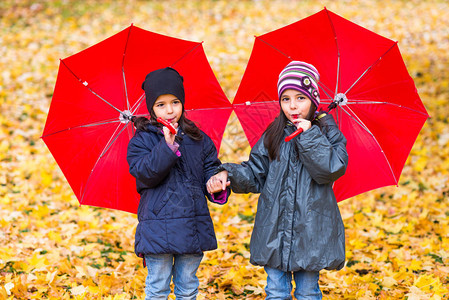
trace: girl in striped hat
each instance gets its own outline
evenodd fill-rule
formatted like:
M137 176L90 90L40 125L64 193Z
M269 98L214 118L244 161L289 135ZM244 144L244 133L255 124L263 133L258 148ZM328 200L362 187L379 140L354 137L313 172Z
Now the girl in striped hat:
M207 185L212 194L217 182L221 183L221 189L225 190L228 177L232 190L236 193L260 193L254 227L250 245L250 263L264 267L267 274L266 299L291 299L292 278L297 285L294 294L297 299L321 299L322 295L318 283L320 270L342 269L345 262L345 234L342 220L332 187L333 183L345 173L348 161L345 138L330 115L315 117L320 101L318 85L319 74L315 67L307 63L299 61L291 61L280 73L278 83L278 93L281 110L279 114L269 126L251 151L249 160L240 164L227 163L220 166L219 173L210 179ZM287 143L284 138L300 128L304 131Z

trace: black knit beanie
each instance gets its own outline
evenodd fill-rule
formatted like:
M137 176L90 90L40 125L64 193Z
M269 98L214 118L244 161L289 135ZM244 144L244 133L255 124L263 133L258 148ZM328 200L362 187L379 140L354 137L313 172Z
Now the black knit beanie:
M171 94L177 97L182 103L184 106L185 99L185 95L183 83L183 78L175 69L168 67L156 70L151 72L146 76L145 80L142 84L142 88L145 92L146 100L147 107L149 112L150 112L157 98L161 95L167 94Z

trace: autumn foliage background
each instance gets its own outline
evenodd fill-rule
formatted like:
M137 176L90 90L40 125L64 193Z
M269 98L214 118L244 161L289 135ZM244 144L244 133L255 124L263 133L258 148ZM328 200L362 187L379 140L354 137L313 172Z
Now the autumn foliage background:
M2 0L0 4L0 229L0 299L142 299L146 271L133 252L134 233L137 223L135 215L118 211L80 206L53 158L40 138L50 103L58 69L59 60L86 48L127 27L132 23L142 28L163 34L195 41L202 41L215 74L230 100L234 97L251 51L254 37L311 15L324 7L358 24L398 42L407 67L432 118L427 121L414 146L402 174L399 187L386 187L341 202L340 206L346 229L347 266L339 272L322 272L320 283L325 299L449 299L449 204L449 118L449 5L447 1L367 1L132 1L24 1ZM200 285L200 299L263 299L265 278L263 269L249 264L249 242L257 201L257 195L234 195L226 206L210 205L219 243L219 250L207 252L199 271ZM250 149L236 117L232 115L221 147L220 158L224 161L244 161Z

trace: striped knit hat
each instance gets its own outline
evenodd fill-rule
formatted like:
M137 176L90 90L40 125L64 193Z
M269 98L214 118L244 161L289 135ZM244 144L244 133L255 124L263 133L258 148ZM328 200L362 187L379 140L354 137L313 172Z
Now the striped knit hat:
M310 99L315 105L318 108L320 101L320 97L318 87L318 83L320 76L317 70L313 65L300 61L291 61L282 71L279 75L278 84L277 84L279 99L280 101L282 95L285 90L289 89L293 89L301 92L310 98Z

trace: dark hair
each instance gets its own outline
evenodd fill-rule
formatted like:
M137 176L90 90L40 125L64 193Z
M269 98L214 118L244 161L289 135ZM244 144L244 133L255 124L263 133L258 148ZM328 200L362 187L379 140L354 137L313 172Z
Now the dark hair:
M184 112L184 107L181 116L178 122L179 127L184 131L184 133L194 140L198 141L203 139L203 136L200 130L193 121L186 118ZM158 123L156 120L157 118L153 110L151 108L150 114L150 118L144 117L139 117L134 120L134 124L137 130L148 131L147 127L149 123L150 124L159 128L162 128L162 124Z
M279 160L279 152L282 142L284 138L284 129L287 124L288 120L281 108L279 115L274 119L272 123L270 123L264 133L265 134L264 143L265 148L267 149L270 160L275 160L275 159ZM317 108L312 102L308 116L305 118L312 122L315 118L315 112ZM295 145L295 152L298 156L298 150Z

